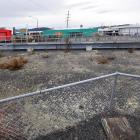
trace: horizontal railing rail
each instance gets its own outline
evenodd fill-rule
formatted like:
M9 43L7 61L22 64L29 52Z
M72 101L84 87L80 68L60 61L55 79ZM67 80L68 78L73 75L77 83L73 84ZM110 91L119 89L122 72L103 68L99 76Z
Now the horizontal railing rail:
M0 100L0 103L8 102L9 101L23 98L36 95L44 93L55 90L60 89L67 87L69 87L80 84L85 83L92 81L98 80L104 78L105 78L116 75L118 73L112 73L114 74L110 74L98 77L85 80L77 82L64 85L60 86L47 89L43 90L30 93L27 93L22 95L11 97L4 99Z
M50 91L56 90L68 87L70 87L81 84L89 82L94 81L101 79L107 78L112 76L116 76L115 77L120 75L123 76L136 78L140 78L140 75L127 74L127 73L116 72L114 73L105 75L89 79L85 80L72 83L60 86L47 89L34 92L30 93L27 93L22 95L11 97L5 99L1 99L0 102L0 104L3 103L15 100L24 98L29 97L36 95L37 95L49 92Z
M96 42L94 43L103 42L112 42L116 43L123 42L140 42L140 36L103 36L99 35L85 36L69 36L65 37L53 36L52 37L46 36L41 36L43 35L37 36L33 35L31 36L11 36L13 37L9 36L0 36L0 43L1 45L6 44L11 44L9 43L16 44L33 43L40 43L47 42L45 43L49 42L50 44L50 42L54 43L58 42L56 43L63 43L68 44L84 42Z

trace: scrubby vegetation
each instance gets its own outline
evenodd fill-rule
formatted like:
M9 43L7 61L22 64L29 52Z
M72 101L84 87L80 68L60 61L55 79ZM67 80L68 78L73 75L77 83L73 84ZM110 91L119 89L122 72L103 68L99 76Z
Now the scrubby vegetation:
M128 48L128 53L134 53L135 48L134 50L134 48L130 48L129 50Z
M97 63L100 64L108 64L109 62L109 60L105 57L104 56L96 58Z
M116 59L116 57L114 56L100 56L94 57L96 56L91 55L89 58L90 61L92 62L96 61L98 65L99 64L107 64L112 61Z
M44 53L46 54L42 54L42 58L49 58L49 57L48 53Z
M115 57L111 56L106 57L104 56L100 56L102 57L97 57L96 60L98 64L107 64L111 61L115 60Z
M113 56L108 56L107 59L111 61L115 60L115 57Z
M3 57L4 57L4 55L0 50L0 58Z
M16 70L20 69L29 61L23 57L10 57L12 58L7 58L7 59L0 63L0 69Z

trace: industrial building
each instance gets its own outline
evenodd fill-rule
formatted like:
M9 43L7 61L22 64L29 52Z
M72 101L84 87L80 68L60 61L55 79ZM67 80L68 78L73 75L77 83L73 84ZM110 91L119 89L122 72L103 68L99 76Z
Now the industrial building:
M38 27L40 28L36 28L28 29L28 34L31 35L42 35L44 31L49 30L51 30L51 28L45 27Z
M6 28L1 28L0 31L0 42L10 42L12 37L12 30L4 29Z
M52 29L50 30L46 30L43 32L43 36L52 38L55 37L65 38L68 37L83 37L81 36L86 37L88 37L93 35L98 32L98 28L81 28L79 29L68 29L56 30Z
M124 26L120 27L122 26L118 27L119 29L119 34L122 35L140 35L140 25L127 25L129 26Z
M140 36L140 25L135 24L137 25L131 24L127 24L123 25L120 25L112 26L101 28L97 31L100 31L98 32L104 35L125 35L136 36Z

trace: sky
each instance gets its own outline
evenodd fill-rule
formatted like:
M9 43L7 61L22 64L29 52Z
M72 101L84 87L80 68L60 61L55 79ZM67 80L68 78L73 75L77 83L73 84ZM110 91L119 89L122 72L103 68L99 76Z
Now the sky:
M36 27L37 21L38 18L40 28L41 27L62 28L66 28L66 19L68 10L70 11L70 15L69 28L77 28L81 25L86 28L87 27L103 26L107 25L126 24L139 24L140 22L140 0L0 0L0 27L8 27L27 28Z

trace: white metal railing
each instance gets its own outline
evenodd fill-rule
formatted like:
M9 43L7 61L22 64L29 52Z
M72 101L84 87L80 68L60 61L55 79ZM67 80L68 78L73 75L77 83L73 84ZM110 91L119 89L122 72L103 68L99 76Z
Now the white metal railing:
M100 42L107 43L111 43L128 42L140 42L140 36L99 36L93 35L95 36L91 36L85 37L86 36L76 37L77 36L73 37L69 37L71 36L65 37L52 37L46 36L48 37L42 36L13 36L11 37L0 36L0 44L2 45L6 45L11 43L12 44L18 44L35 43L63 43L67 44L74 43L80 43L87 42L88 43L92 42L97 43L95 42L100 43Z
M34 139L43 135L47 135L49 131L50 132L58 130L63 127L68 128L67 126L72 126L81 122L89 120L95 117L98 119L99 116L103 117L108 116L128 116L134 117L140 119L140 75L135 75L124 73L116 72L114 73L105 75L98 77L72 83L60 86L38 91L4 99L0 100L0 136L3 139L19 140ZM46 122L46 124L43 123Z
M91 81L95 81L101 79L107 78L113 76L115 76L115 79L118 75L123 76L137 78L139 78L140 80L140 75L127 74L127 73L116 72L111 74L101 76L99 77L89 79L77 82L64 85L56 87L55 87L48 89L38 91L30 93L27 93L22 95L11 97L5 99L1 99L0 102L0 104L5 102L9 102L10 101L19 99L28 97L37 95L46 93L47 92L55 90L64 88L69 87L70 87L81 84L86 83Z

